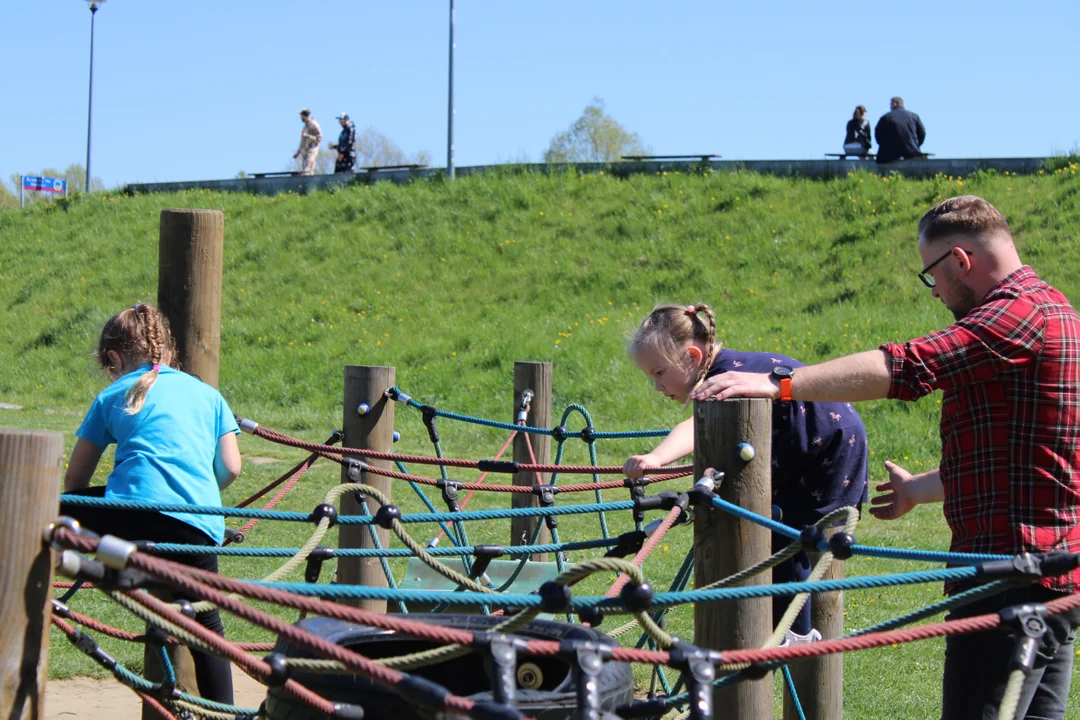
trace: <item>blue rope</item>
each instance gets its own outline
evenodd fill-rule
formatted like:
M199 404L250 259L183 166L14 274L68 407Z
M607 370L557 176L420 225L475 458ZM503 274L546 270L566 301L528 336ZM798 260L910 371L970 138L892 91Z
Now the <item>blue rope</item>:
M389 588L395 590L399 589L388 562L386 556L380 554L379 559L380 564L388 583ZM367 528L373 545L375 550L383 550L377 531L374 525L368 525ZM365 515L371 514L365 497L359 500L361 508ZM407 607L404 601L399 599L397 603L400 613L408 613Z
M553 429L526 426L491 420L440 410L435 408L435 416L495 428L549 436L553 434ZM597 432L592 436L598 439L611 439L653 437L665 437L670 430L646 430L637 431ZM396 392L403 403L415 409L421 409L423 405L401 391L396 386L391 388L391 392ZM568 437L581 437L581 432L576 433L567 433Z
M803 593L829 592L897 586L909 584L972 579L977 571L971 566L895 574L887 576L872 576L786 583L779 585L764 585L659 593L653 598L652 608L657 609L699 602L727 601L766 597L785 597ZM445 600L445 593L440 591L410 590L393 591L387 588L338 585L330 586L302 583L276 583L256 582L258 584L303 595L336 598L391 600L436 604ZM579 596L571 599L571 610L595 607L602 611L615 612L625 611L625 604L621 598L607 598L599 596ZM541 600L537 594L507 594L499 596L500 604L513 607L539 607ZM491 594L465 591L455 595L454 604L479 605L488 604L492 601Z
M807 720L799 698L790 669L789 665L784 665L782 670L785 683L794 706L799 720Z
M170 686L175 687L176 683L175 669L167 651L164 646L157 646L156 651L159 662L161 666L165 682Z
M889 559L950 563L951 564L976 564L998 560L1006 560L1012 557L1007 555L960 553L911 549L901 549L853 544L851 549L854 554ZM823 542L818 549L827 550L829 545Z
M265 558L280 557L291 557L299 553L299 548L265 548L234 546L217 547L168 543L155 543L149 551L156 555L189 555L206 554L222 556L261 557ZM514 546L503 546L504 553L509 556L528 556L532 554L593 549L610 547L618 544L618 538L610 538L587 541ZM371 548L334 548L334 557L415 557L409 548L386 548L379 550ZM424 551L433 556L450 556L473 555L475 546L456 546L441 548L428 548Z
M712 502L713 506L736 516L767 528L778 534L797 541L801 535L799 531L766 517L757 514L726 501L718 497L713 497Z

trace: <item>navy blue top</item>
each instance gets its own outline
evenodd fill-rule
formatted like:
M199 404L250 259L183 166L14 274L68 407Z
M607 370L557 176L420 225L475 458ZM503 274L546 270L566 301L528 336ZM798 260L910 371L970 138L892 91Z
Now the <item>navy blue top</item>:
M832 510L846 506L858 506L867 499L868 446L866 432L860 417L850 403L783 401L773 402L772 423L772 486L773 504L781 508L785 524L798 529L813 523ZM725 348L719 352L706 377L711 377L731 370L768 373L778 364L796 368L805 365L784 355L730 350Z

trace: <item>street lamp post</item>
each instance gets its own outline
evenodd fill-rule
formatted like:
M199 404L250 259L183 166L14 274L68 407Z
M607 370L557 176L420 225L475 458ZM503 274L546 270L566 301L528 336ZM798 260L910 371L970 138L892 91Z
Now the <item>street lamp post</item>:
M93 70L94 25L95 16L99 8L106 0L87 0L91 13L90 59L89 70L89 89L87 135L87 149L85 187L85 192L89 194L91 185L91 136L92 114Z
M449 68L448 91L448 122L447 157L448 175L451 180L455 178L454 139L455 110L454 105L454 66L455 44L455 0L450 0L449 35Z

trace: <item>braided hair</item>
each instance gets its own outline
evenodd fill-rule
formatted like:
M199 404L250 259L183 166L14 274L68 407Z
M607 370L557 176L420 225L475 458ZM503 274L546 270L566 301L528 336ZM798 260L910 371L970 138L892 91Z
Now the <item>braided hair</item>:
M716 324L714 312L707 304L702 303L694 305L683 305L667 304L657 305L641 324L631 337L629 351L633 354L646 347L654 348L666 361L675 366L686 367L686 357L683 348L688 343L699 342L704 345L704 357L695 386L703 380L721 347L716 335Z
M146 395L159 376L160 365L175 366L176 350L168 322L160 310L150 304L136 303L135 305L114 315L105 325L101 334L96 355L103 368L110 369L109 350L136 359L144 359L152 364L152 369L141 377L127 392L125 398L125 412L132 415L137 414L144 406Z

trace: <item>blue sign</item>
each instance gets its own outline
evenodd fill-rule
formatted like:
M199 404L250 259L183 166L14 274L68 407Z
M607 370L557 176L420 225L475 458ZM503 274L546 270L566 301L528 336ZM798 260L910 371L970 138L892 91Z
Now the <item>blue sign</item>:
M22 181L22 188L25 190L66 194L66 180L62 178L56 178L37 176L23 176Z

